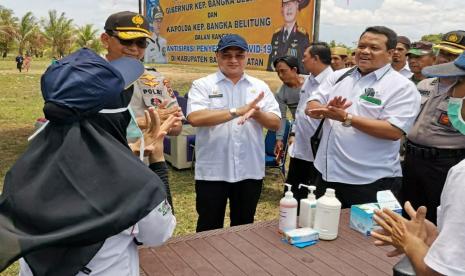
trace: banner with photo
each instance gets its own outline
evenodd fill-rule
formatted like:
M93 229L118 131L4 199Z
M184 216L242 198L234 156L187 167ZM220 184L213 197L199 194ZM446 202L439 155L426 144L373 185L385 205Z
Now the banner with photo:
M150 63L204 64L208 65L216 64L215 52L217 43L223 35L232 33L242 35L249 44L249 57L247 62L248 68L257 69L273 70L272 61L279 56L288 55L296 56L300 61L312 38L314 14L314 0L145 0L145 14L150 22L154 40L146 50L145 62Z

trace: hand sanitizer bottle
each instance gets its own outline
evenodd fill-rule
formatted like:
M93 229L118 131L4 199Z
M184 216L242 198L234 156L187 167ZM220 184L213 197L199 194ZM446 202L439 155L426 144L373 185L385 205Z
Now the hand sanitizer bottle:
M301 199L300 201L299 224L298 222L299 227L306 227L313 228L315 214L317 201L314 192L317 188L314 186L310 186L302 184L300 184L299 189L302 187L306 187L310 192L307 198Z
M288 230L292 230L297 228L297 208L298 204L297 200L293 197L293 193L290 190L292 185L288 184L284 184L287 188L285 195L280 201L280 205L279 210L280 210L279 225L279 232L282 233Z
M341 203L335 196L335 190L333 189L327 188L324 196L320 197L317 201L316 213L315 215L314 230L319 231L319 238L323 240L332 240L336 239L338 234L338 230L341 208Z

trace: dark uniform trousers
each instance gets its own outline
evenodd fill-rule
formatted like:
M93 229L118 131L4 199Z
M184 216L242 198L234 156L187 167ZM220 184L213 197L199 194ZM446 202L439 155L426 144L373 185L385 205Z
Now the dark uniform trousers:
M402 190L402 202L409 201L415 209L421 206L427 206L427 211L426 218L435 224L437 220L437 208L440 204L440 196L446 180L449 169L465 158L465 150L447 150L415 147L412 143L408 143L403 166L404 184Z
M372 183L360 185L356 185L336 182L328 182L323 180L320 172L316 180L317 184L316 196L318 197L323 196L327 188L335 189L337 199L341 202L343 208L349 208L355 204L361 204L377 202L377 198L376 196L378 191L391 190L395 197L399 199L402 183L402 177L381 178Z
M296 158L290 158L289 169L287 177L286 182L287 183L292 185L291 190L299 205L298 212L300 209L300 199L307 198L309 190L303 186L301 189L298 188L299 184L311 185L315 185L314 181L317 177L318 173L312 162Z
M263 180L246 179L238 182L213 181L195 180L196 200L196 208L198 216L196 232L209 230L223 228L226 207L228 198L229 198L231 226L253 223L256 209L262 190Z

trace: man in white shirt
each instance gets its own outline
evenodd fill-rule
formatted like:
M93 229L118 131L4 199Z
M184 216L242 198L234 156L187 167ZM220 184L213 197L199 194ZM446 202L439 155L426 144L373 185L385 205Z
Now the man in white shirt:
M196 164L195 168L196 190L196 207L198 215L197 232L223 227L226 204L229 197L230 203L231 226L252 223L261 191L264 174L265 162L263 127L277 131L280 126L280 112L278 104L268 86L262 81L247 75L244 71L247 61L247 52L248 46L245 40L237 35L226 35L219 40L216 57L220 71L194 81L190 90L187 109L187 119L194 127L198 127L196 138Z
M293 193L299 204L301 199L307 197L308 189L298 189L299 184L307 184L315 178L318 173L313 165L314 157L310 144L310 138L314 133L319 124L320 120L316 119L312 119L305 115L305 111L307 100L318 88L321 83L334 71L331 68L331 52L327 43L321 42L311 44L304 53L304 57L302 61L305 68L310 74L306 79L300 91L300 99L297 107L295 119L290 136L296 136L289 142L293 144L289 153L290 157L289 169L286 183L291 184Z
M394 51L391 64L393 69L397 71L402 75L407 78L411 78L413 74L411 71L407 62L407 52L409 51L411 42L410 41L407 37L403 36L398 36L397 39L397 44Z
M390 62L397 40L395 32L383 26L368 27L361 35L356 52L356 61L358 69L336 84L336 80L347 70L341 70L334 73L327 80L310 98L307 107L306 114L314 118L326 118L323 128L323 134L314 164L320 174L317 195L323 194L326 188L336 188L336 194L345 209L352 205L376 201L376 191L390 189L397 195L400 190L402 174L399 157L399 140L411 127L420 108L420 96L412 82L402 76L391 67Z

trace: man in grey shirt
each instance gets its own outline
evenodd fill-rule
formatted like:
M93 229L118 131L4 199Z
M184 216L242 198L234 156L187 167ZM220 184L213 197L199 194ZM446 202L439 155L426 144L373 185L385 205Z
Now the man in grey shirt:
M275 97L279 105L281 116L281 126L276 135L276 143L274 152L276 156L284 149L283 139L287 117L287 109L289 108L293 118L295 120L295 115L300 96L300 89L304 82L304 78L299 75L299 63L296 57L290 56L283 56L276 59L273 64L276 71L283 84L279 89Z

